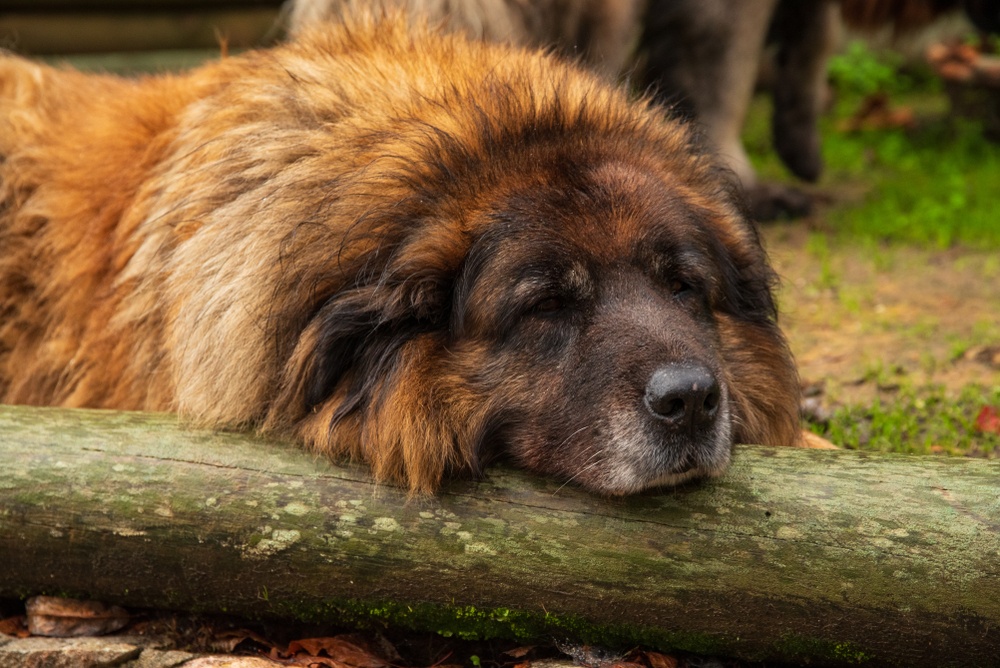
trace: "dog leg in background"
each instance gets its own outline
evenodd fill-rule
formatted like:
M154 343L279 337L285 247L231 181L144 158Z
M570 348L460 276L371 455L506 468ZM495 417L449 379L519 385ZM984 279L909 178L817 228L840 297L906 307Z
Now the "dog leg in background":
M645 83L653 87L659 98L699 121L724 161L748 189L756 185L756 176L741 141L743 123L756 79L760 55L777 0L749 0L737 2L722 0L652 0L648 6L641 46L646 49Z
M803 216L811 210L811 198L800 190L782 185L759 182L743 145L741 135L747 111L756 83L760 58L777 5L777 0L749 0L738 2L723 0L651 0L645 19L640 48L645 54L645 63L639 79L651 88L659 99L700 124L723 162L736 174L746 193L752 216L761 221L785 216Z
M773 32L778 43L772 124L775 149L783 161L796 176L808 182L816 182L822 170L821 142L817 125L826 94L826 63L839 41L839 4L833 0L787 0L779 5L774 21Z

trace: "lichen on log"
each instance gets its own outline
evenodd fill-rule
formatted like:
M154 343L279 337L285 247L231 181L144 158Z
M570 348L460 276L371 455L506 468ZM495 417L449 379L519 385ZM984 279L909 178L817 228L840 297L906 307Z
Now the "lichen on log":
M400 490L375 484L362 468L334 464L289 444L241 434L187 428L168 415L12 407L0 410L0 596L69 595L123 605L327 622L380 623L470 637L533 638L556 635L602 644L714 653L759 660L810 660L813 665L970 665L1000 650L1000 461L739 446L730 472L718 480L621 499L602 499L560 483L497 467L482 481L455 480L434 498L409 498Z

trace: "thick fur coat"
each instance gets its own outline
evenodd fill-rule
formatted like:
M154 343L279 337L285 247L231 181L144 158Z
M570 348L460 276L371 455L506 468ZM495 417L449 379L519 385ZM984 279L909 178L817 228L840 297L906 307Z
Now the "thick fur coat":
M723 470L733 441L796 445L798 386L792 360L774 319L773 276L755 232L733 200L729 180L684 126L594 75L545 54L410 27L402 20L361 19L308 32L288 45L221 60L185 74L127 79L55 69L12 56L0 56L0 400L10 403L175 411L199 423L288 435L324 453L366 461L378 478L432 491L449 471L475 471L501 453L532 470L573 480L602 494L621 494Z

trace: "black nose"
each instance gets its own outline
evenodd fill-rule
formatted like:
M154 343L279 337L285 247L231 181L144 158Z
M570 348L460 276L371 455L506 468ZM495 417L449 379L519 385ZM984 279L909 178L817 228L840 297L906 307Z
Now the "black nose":
M716 378L708 368L699 364L671 364L659 368L652 375L646 386L645 401L648 408L654 416L679 429L705 427L711 424L717 415L720 403L720 389Z

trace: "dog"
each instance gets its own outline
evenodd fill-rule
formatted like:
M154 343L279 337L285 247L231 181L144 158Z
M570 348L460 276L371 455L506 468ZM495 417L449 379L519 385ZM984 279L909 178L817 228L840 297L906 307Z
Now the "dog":
M320 21L341 19L361 11L402 11L412 20L429 22L447 30L459 32L470 38L538 48L551 48L564 57L579 59L584 65L613 80L626 71L639 35L645 0L535 0L531 2L511 2L507 0L291 0L287 5L288 32L294 36Z
M340 20L361 5L403 9L412 18L423 18L473 38L550 48L612 79L626 77L638 88L650 90L659 101L701 124L708 140L744 187L754 216L764 221L785 215L802 216L811 210L811 197L795 187L759 181L740 137L766 42L776 44L773 129L775 147L782 160L797 177L814 183L823 169L817 123L826 82L826 60L837 43L837 3L833 0L560 0L513 2L505 0L289 0L288 29L293 35L321 20Z
M721 473L736 442L800 446L799 385L792 357L776 321L774 277L755 228L742 213L732 181L688 125L666 117L655 105L553 55L446 34L396 16L357 16L338 26L321 26L282 46L221 59L188 73L129 79L57 69L11 55L0 57L0 402L176 412L194 423L288 436L319 452L366 462L377 479L432 494L447 475L477 473L496 456L610 497Z

